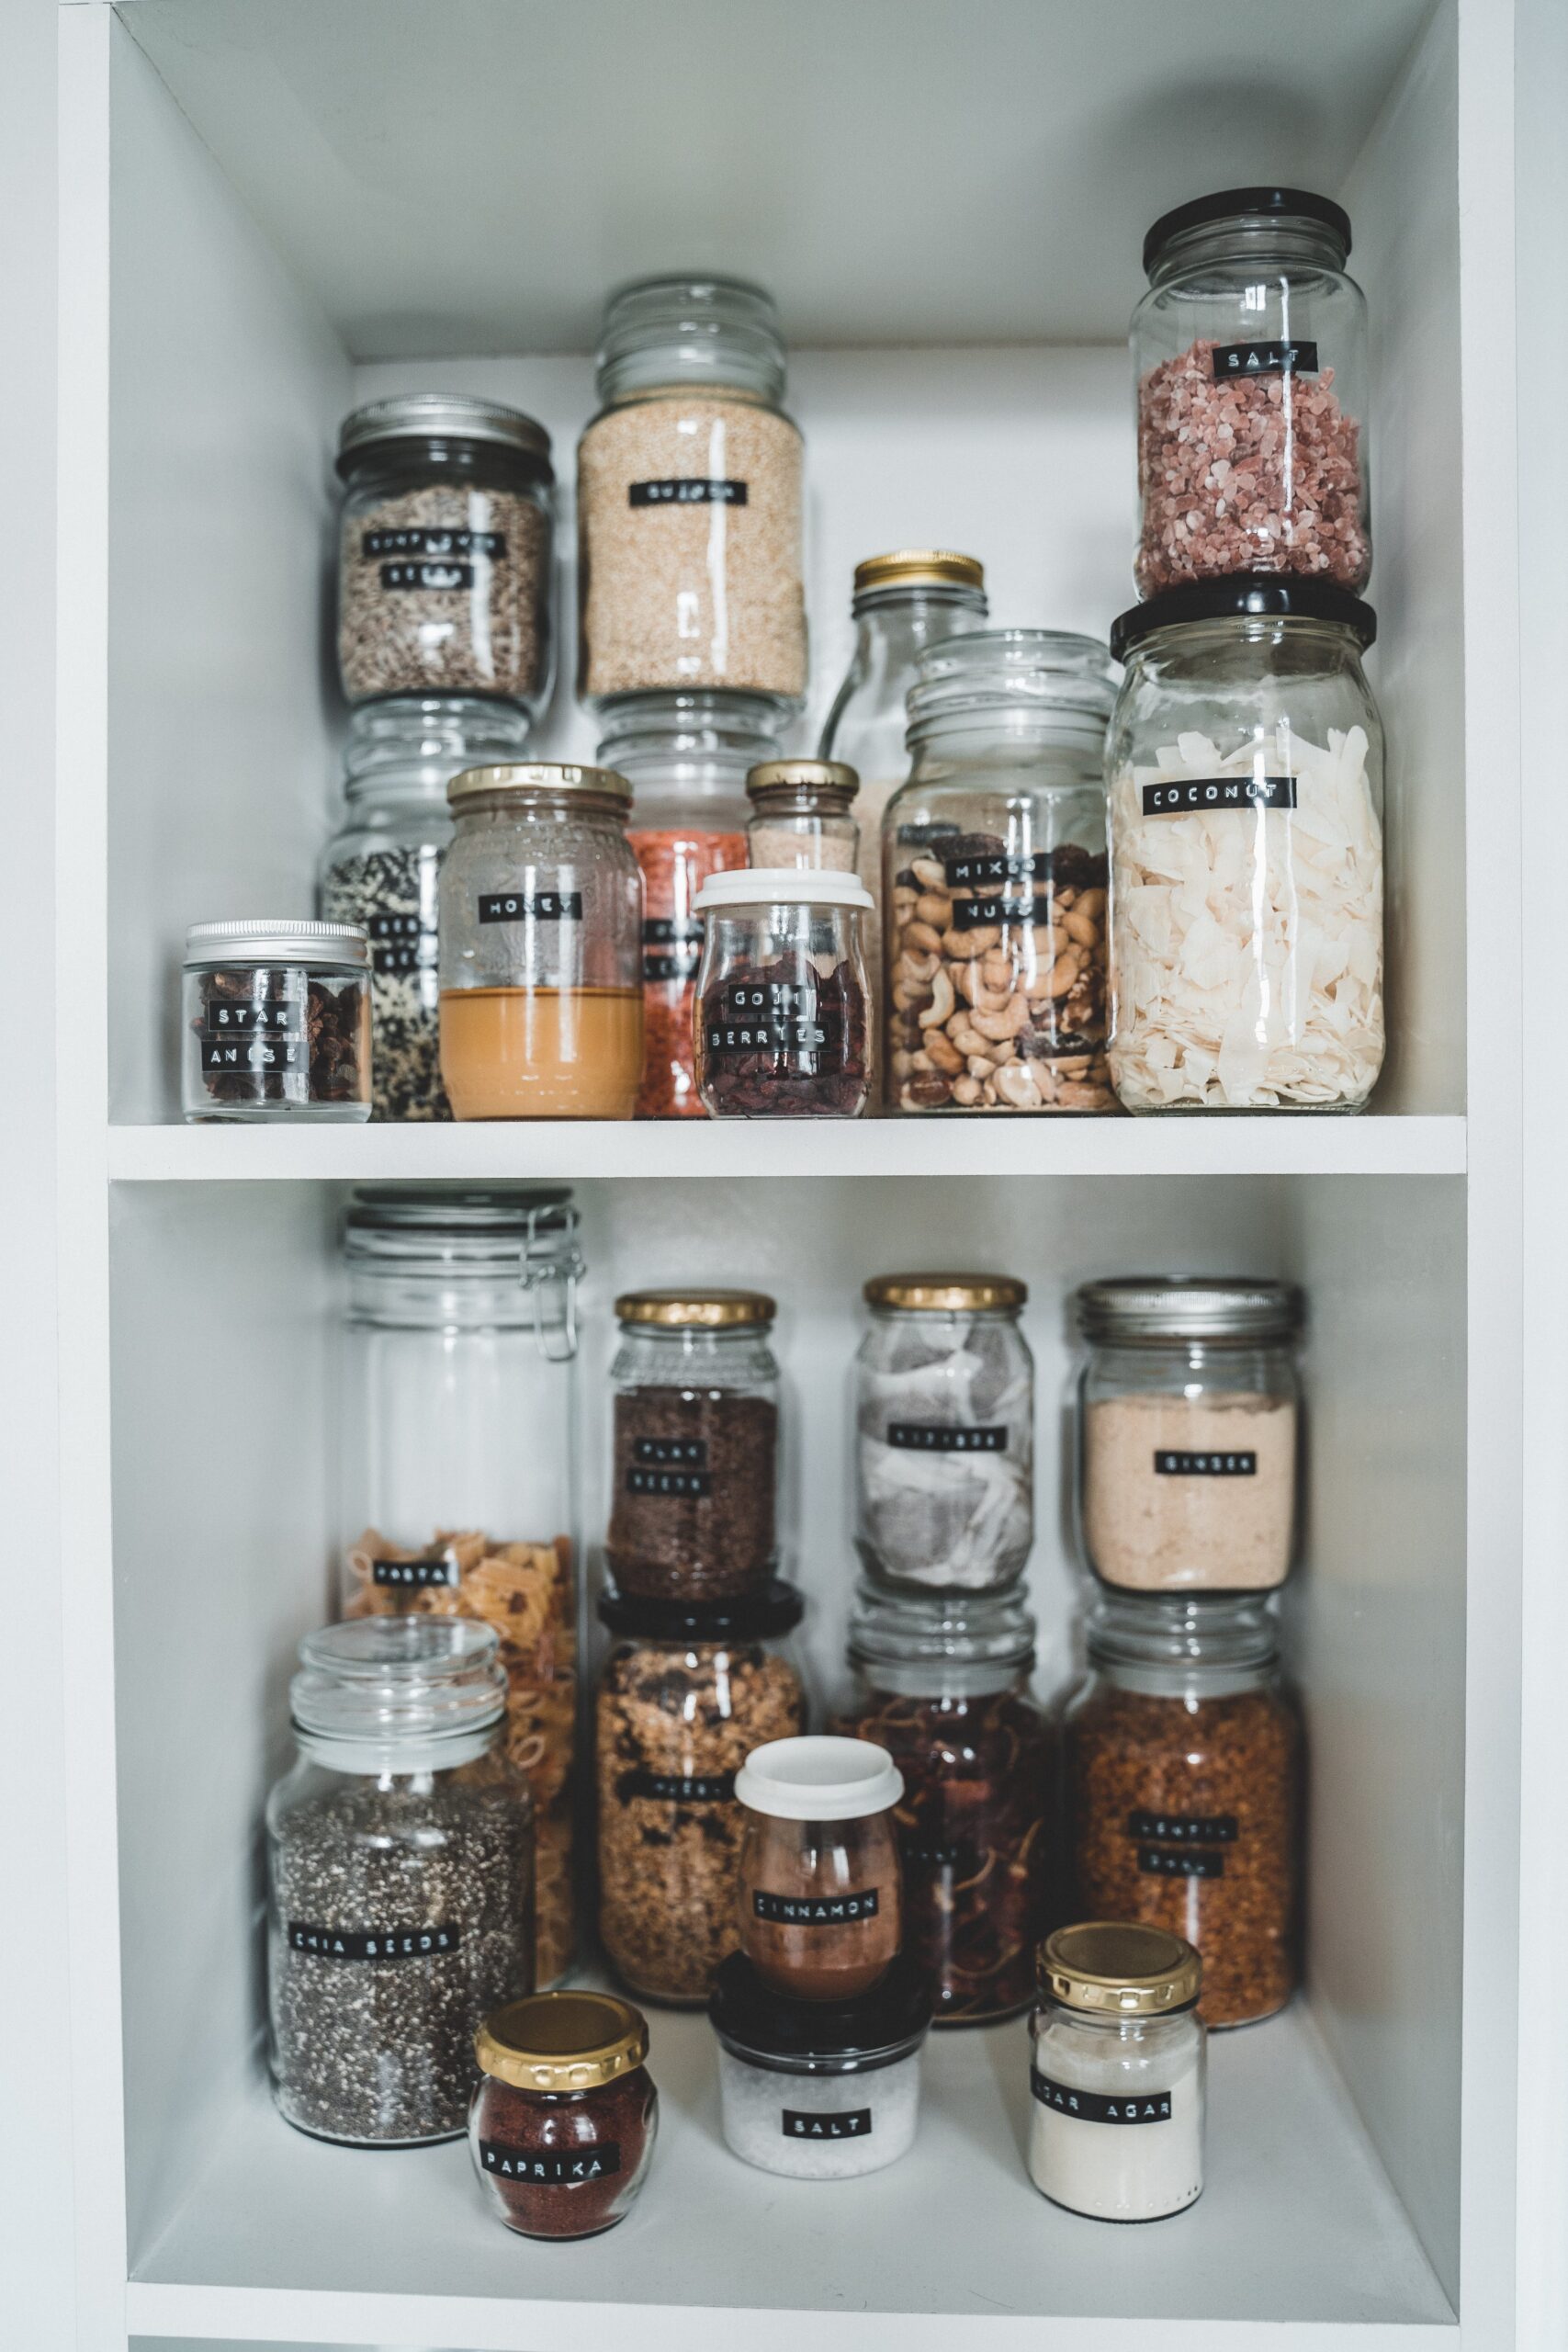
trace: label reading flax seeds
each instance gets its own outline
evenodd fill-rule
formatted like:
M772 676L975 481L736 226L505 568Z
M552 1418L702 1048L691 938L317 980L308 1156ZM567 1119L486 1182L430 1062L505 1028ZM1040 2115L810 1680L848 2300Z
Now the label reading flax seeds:
M645 1437L635 1440L626 1481L627 1492L642 1497L671 1498L703 1498L712 1495L707 1441L699 1439Z

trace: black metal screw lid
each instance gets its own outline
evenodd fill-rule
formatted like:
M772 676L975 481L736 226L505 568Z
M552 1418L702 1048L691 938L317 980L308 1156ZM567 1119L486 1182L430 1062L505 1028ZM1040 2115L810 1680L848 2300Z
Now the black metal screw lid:
M859 2066L888 2062L923 2037L931 2021L931 2002L925 1979L907 1954L897 1955L875 1987L853 1999L835 2002L805 2001L780 1995L766 1987L745 1955L736 1951L720 1965L709 2004L709 2018L719 2039L739 2054L783 2062L848 2062Z
M1375 610L1348 591L1312 575L1240 573L1181 583L1119 615L1111 626L1110 643L1114 659L1124 662L1127 652L1158 630L1226 616L1295 617L1337 624L1349 631L1365 650L1378 636Z
M1348 215L1337 203L1314 193L1296 188L1262 186L1224 190L1190 201L1160 216L1146 233L1143 250L1143 265L1146 274L1167 243L1186 231L1212 221L1251 215L1313 220L1327 227L1341 243L1346 259L1351 249L1351 224Z
M607 1589L599 1597L596 1613L613 1634L663 1642L688 1640L699 1643L757 1640L793 1631L804 1615L804 1598L797 1589L776 1577L756 1593L701 1602L624 1595Z

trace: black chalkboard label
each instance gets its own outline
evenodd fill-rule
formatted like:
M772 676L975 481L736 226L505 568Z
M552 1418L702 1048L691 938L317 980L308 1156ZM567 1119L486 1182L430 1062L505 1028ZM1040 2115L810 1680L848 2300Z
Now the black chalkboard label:
M878 1915L878 1892L873 1888L836 1896L807 1897L789 1896L754 1889L752 1898L754 1916L761 1920L783 1926L822 1927L854 1924Z
M942 859L945 879L950 889L975 889L985 884L1002 885L1010 881L1037 880L1048 877L1052 868L1052 852L1043 851L1028 854L969 854Z
M1142 786L1142 812L1146 816L1176 816L1247 808L1292 809L1297 806L1296 778L1292 775L1254 775L1161 782Z
M481 924L518 922L552 922L582 920L583 900L581 892L542 891L530 894L506 893L480 894L478 903L479 919Z
M712 1492L711 1473L705 1469L682 1469L634 1465L626 1471L626 1487L628 1493L644 1498L706 1498Z
M703 1468L708 1467L708 1448L706 1440L690 1438L642 1437L633 1442L633 1458L637 1464Z
M1213 380L1218 381L1268 375L1314 375L1319 372L1318 347L1314 340L1272 340L1213 346L1212 354Z
M474 568L471 562L427 559L386 562L379 567L379 581L382 591L470 592L474 584Z
M1051 2110L1077 2120L1116 2125L1138 2125L1171 2120L1171 2093L1168 2090L1148 2090L1137 2096L1109 2096L1062 2084L1036 2070L1032 2070L1031 2086L1033 2098Z
M980 1425L970 1427L951 1427L898 1421L889 1423L886 1441L893 1449L941 1453L1001 1453L1007 1450L1009 1434L1006 1426Z
M632 508L705 504L745 505L749 503L749 487L745 481L700 478L670 478L631 482L627 499Z
M385 558L417 558L458 559L473 556L499 559L506 554L505 534L446 526L426 526L368 530L362 535L362 556L367 561Z
M288 1944L292 1951L331 1960L347 1962L393 1962L431 1958L457 1952L460 1949L462 1930L457 1923L443 1923L409 1928L337 1928L292 1920L288 1923Z
M1156 1449L1154 1453L1154 1468L1156 1475L1182 1476L1253 1476L1257 1471L1257 1453L1251 1451L1212 1453L1170 1449Z
M1137 1862L1140 1874L1209 1879L1217 1879L1224 1876L1224 1855L1210 1849L1139 1845L1137 1851Z
M1127 1815L1126 1835L1134 1839L1160 1841L1172 1844L1190 1843L1214 1845L1237 1842L1239 1832L1238 1819L1233 1815L1197 1816L1134 1809Z
M200 1067L204 1072L246 1071L253 1072L303 1071L307 1067L306 1042L302 1036L252 1035L244 1037L211 1037L204 1035L200 1040Z
M203 1035L231 1038L240 1035L305 1034L306 1004L302 995L288 1000L273 998L259 1001L209 998L205 1001Z
M1018 927L1048 925L1052 920L1052 900L1047 893L1026 899L1016 892L953 899L950 909L951 928L960 933L994 925Z
M459 1580L455 1562L450 1555L442 1554L407 1560L383 1559L375 1561L372 1569L373 1586L398 1589L419 1589L456 1586Z
M615 1784L616 1795L621 1802L641 1799L687 1804L707 1804L733 1801L734 1792L734 1773L702 1776L666 1775L637 1768L619 1775Z
M869 2135L873 2129L873 2112L869 2108L827 2112L800 2111L785 2108L782 2111L782 2132L786 2138L828 2141L860 2139Z
M567 2186L595 2181L622 2172L622 2157L618 2143L604 2142L586 2149L526 2153L510 2149L492 2141L479 2141L481 2169L501 2177L536 2186Z
M825 1023L805 1018L788 1021L754 1021L743 1023L708 1023L706 1030L707 1051L721 1060L758 1053L794 1055L817 1053L829 1043L829 1029Z
M642 925L642 967L645 983L684 981L694 974L702 957L703 926L700 919L649 918Z
M425 926L417 912L382 913L372 915L367 927L372 944L373 971L384 977L418 970L423 963L435 964L438 934L434 926Z

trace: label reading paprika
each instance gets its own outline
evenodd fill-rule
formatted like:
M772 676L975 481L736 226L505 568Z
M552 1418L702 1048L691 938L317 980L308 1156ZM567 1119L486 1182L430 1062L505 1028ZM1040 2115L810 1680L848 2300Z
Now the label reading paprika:
M602 2143L589 2149L528 2154L511 2150L492 2141L479 2141L481 2169L505 2178L537 2186L569 2185L600 2179L621 2173L622 2158L618 2143Z

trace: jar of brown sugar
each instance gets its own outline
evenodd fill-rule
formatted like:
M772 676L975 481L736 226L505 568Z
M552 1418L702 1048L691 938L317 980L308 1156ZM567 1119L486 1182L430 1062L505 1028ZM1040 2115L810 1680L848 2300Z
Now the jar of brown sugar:
M1299 1719L1281 1690L1276 1625L1269 1604L1254 1600L1134 1600L1102 1594L1087 1628L1089 1675L1065 1710L1063 1737L1068 1856L1078 1907L1086 1916L1163 1927L1192 1944L1202 1956L1201 2018L1212 2027L1235 2026L1268 2017L1287 2003L1298 1978L1301 1743Z
M646 2178L657 2130L658 2095L644 2065L649 2043L646 2021L631 2003L591 1992L552 1992L516 2001L491 2015L474 2040L481 2076L468 2112L469 2146L487 2201L505 2225L525 2236L579 2239L597 2234L624 2219Z
M752 1751L737 1778L736 1794L749 1816L740 1863L740 1943L759 1976L773 1990L802 2001L852 1999L876 1984L900 1948L902 1925L902 1879L893 1810L904 1794L904 1778L885 1748L867 1739L809 1736L775 1741Z

